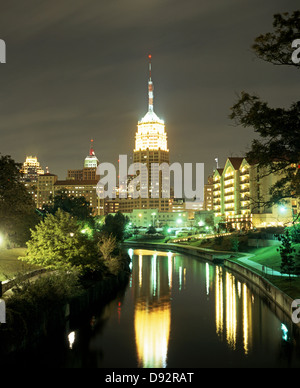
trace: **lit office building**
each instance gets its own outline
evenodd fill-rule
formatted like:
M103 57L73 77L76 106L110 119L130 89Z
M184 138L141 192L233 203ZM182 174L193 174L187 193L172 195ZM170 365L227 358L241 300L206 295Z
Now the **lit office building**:
M134 163L138 163L145 164L147 168L140 170L137 174L140 182L139 186L140 194L139 198L133 199L122 199L120 202L120 210L126 212L136 209L157 209L160 211L169 211L170 202L170 198L163 198L162 188L163 190L162 173L154 163L160 166L163 162L169 164L169 150L167 144L167 135L164 122L155 113L153 107L153 84L151 74L151 55L149 55L149 70L148 93L148 111L144 117L138 122L135 140L135 146L133 156ZM169 179L168 177L163 179Z

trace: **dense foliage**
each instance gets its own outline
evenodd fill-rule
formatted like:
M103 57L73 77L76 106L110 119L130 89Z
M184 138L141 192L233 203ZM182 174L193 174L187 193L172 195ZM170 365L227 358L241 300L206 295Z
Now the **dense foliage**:
M278 181L270 188L270 200L262 198L259 201L266 206L282 202L287 198L299 198L300 192L300 101L293 102L289 108L272 108L257 96L242 92L240 98L232 108L231 118L239 125L252 128L261 137L252 141L252 146L246 157L250 163L257 164L266 175L273 173L278 174ZM270 63L290 66L299 70L300 64L296 64L291 60L293 51L292 44L293 40L300 38L300 11L295 11L291 16L287 13L274 15L273 32L261 35L256 39L252 48L258 57Z
M38 216L35 211L35 204L24 185L20 180L21 176L20 171L22 165L17 163L9 156L1 156L0 159L0 233L5 239L5 243L7 247L15 244L23 246L30 236L30 228L34 227L39 220Z
M99 252L95 241L83 232L82 225L77 218L73 217L59 208L54 215L51 214L45 217L44 221L40 222L32 232L31 238L27 243L27 251L26 256L21 259L29 263L41 266L45 268L54 269L62 269L66 270L75 269L79 271L93 270L97 270L100 266Z

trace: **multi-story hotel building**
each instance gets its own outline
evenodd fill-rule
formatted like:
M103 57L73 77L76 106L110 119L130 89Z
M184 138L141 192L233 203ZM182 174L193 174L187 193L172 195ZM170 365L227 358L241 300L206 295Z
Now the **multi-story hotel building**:
M158 170L158 165L165 163L169 164L169 151L167 143L167 135L164 121L159 118L155 113L153 107L153 84L151 76L151 55L149 55L148 107L148 111L144 117L138 122L135 138L135 147L133 153L133 159L134 163L140 163L145 165L146 169L139 170L137 176L139 176L140 184L139 190L141 195L137 198L121 199L119 209L123 212L130 212L134 209L157 209L164 212L169 211L170 203L170 198L164 198L162 191L163 187L162 176L162 172ZM154 176L160 177L158 179L154 179Z
M270 199L270 188L279 178L274 174L266 175L261 173L257 165L250 165L246 159L241 157L230 157L227 160L223 169L216 169L213 176L213 207L215 219L215 223L221 223L226 224L228 228L238 229L248 229L254 227L260 227L284 225L290 223L293 218L293 213L297 204L295 200L290 200L286 206L276 205L268 207L262 206L261 197L265 203Z

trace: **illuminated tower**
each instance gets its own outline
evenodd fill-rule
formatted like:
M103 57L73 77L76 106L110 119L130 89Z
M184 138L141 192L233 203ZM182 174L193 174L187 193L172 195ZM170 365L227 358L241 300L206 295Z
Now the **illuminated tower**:
M27 155L26 160L23 164L22 168L20 171L22 175L21 180L24 182L29 181L33 182L32 181L36 182L38 178L39 175L43 175L44 171L40 165L40 164L37 159L37 157L28 156Z
M151 165L154 163L160 165L163 163L169 163L169 150L167 144L167 134L166 134L164 121L159 118L155 113L153 107L153 88L151 62L151 55L149 55L149 70L148 93L148 111L144 117L138 122L136 135L135 138L135 146L133 158L134 163L142 163L147 166L148 176L146 177L141 176L142 186L143 182L148 183L148 198L139 198L135 200L135 208L140 208L157 209L160 211L169 211L169 198L162 198L162 175L160 171L159 176L159 182L152 182ZM154 191L158 193L158 198L153 198Z
M93 140L92 138L91 143L89 154L85 159L84 166L84 168L97 168L99 162L95 154L93 147Z

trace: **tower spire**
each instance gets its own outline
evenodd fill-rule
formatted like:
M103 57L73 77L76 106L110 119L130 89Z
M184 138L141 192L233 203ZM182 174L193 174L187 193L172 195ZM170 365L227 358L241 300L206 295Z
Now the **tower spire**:
M148 90L148 110L149 112L153 112L153 85L151 77L152 70L151 67L151 62L152 56L150 53L148 57L149 59L149 73Z
M93 147L93 141L95 140L91 139L91 143L89 155L91 156L95 155Z

